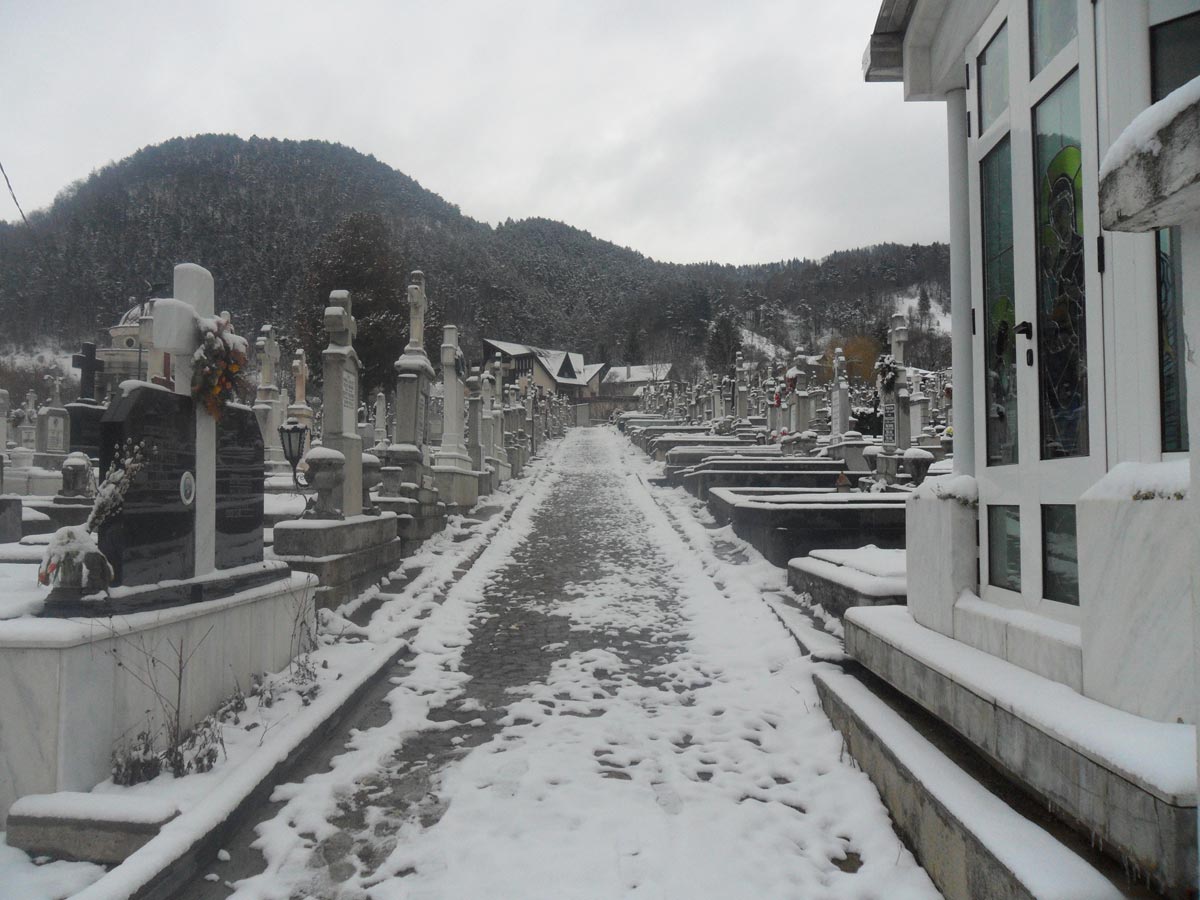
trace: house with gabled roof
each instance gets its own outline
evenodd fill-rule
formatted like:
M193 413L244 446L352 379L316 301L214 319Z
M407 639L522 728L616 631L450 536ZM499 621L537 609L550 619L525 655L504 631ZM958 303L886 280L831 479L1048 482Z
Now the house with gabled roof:
M587 399L599 393L601 375L605 367L603 363L586 364L583 355L575 352L542 348L513 342L485 339L483 343L488 357L500 352L506 380L528 377L532 384L546 392L570 397L574 399Z
M639 365L612 366L605 375L601 383L601 393L607 397L639 397L646 386L677 380L672 363L652 363Z

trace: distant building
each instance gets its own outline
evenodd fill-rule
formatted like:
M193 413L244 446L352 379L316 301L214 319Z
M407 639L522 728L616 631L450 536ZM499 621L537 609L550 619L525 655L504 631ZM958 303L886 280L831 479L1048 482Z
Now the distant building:
M585 364L582 354L567 351L547 349L511 342L486 339L482 342L489 358L499 351L506 383L524 377L529 378L535 387L541 387L544 392L565 396L574 399L588 399L599 394L601 373L605 367L603 363Z
M97 349L96 356L103 364L103 370L96 384L97 397L101 399L114 392L121 382L132 379L146 379L151 376L162 375L164 368L164 354L153 349L149 325L153 307L153 300L132 306L108 332L110 346Z
M677 379L673 365L669 363L652 363L652 364L618 366L611 367L604 376L601 385L601 395L607 397L625 397L630 398L640 396L646 386L669 382Z

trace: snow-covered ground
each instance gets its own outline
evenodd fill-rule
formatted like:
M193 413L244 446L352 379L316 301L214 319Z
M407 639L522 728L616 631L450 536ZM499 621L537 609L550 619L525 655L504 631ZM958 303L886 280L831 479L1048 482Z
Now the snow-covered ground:
M411 642L416 654L389 696L390 720L353 736L330 770L275 791L282 808L258 830L266 871L232 885L237 898L344 897L568 898L573 897L937 897L937 891L895 835L874 787L853 764L819 707L811 677L814 667L762 598L763 591L783 591L782 574L745 547L721 537L717 547L687 494L647 487L651 466L610 429L571 431L550 466L468 574L450 589Z
M125 788L108 781L96 786L94 792L161 805L166 801L183 813L161 830L159 837L105 877L104 868L87 863L37 861L5 843L0 831L0 896L34 900L50 900L76 895L115 898L128 896L167 860L190 845L204 829L222 820L247 790L329 714L379 662L408 645L402 635L435 606L446 585L456 577L455 570L490 540L503 523L503 513L515 505L534 479L513 480L485 500L494 515L482 524L452 517L448 528L430 539L401 569L417 573L403 592L379 607L364 628L345 618L380 592L374 587L336 612L323 613L318 645L312 653L284 671L264 676L259 686L245 685L244 706L224 716L218 725L223 747L214 770L176 778L166 772L149 782ZM36 585L37 566L26 561L32 555L39 558L48 534L5 546L0 559L0 617L37 611L48 589ZM545 462L535 459L528 469L534 476Z
M769 359L790 359L793 351L779 345L767 338L743 326L740 330L742 345L749 350L763 354Z

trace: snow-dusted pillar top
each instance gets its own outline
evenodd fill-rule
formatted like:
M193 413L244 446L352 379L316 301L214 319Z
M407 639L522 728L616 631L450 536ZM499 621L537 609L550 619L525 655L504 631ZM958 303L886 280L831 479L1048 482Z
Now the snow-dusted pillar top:
M1143 232L1200 220L1200 77L1196 77L1140 113L1121 134L1106 153L1100 168L1100 209L1103 228L1114 231Z

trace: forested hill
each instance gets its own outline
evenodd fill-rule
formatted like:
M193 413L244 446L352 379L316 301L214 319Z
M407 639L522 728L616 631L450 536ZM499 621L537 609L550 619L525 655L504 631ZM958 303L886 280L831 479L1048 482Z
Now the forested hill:
M457 207L371 156L334 143L206 135L150 146L66 188L48 209L31 214L29 226L0 223L0 302L7 341L28 345L91 339L137 300L169 295L172 266L180 261L195 261L214 271L219 307L231 310L238 331L250 335L265 321L277 325L287 345L319 346L320 315L331 288L353 290L368 387L389 380L391 359L407 331L407 312L402 303L409 270L424 270L431 301L428 340L435 351L442 321L461 325L468 354L474 359L483 336L575 349L591 360L638 362L651 357L694 363L707 357L720 365L738 324L779 345L823 349L826 341L860 335L878 340L899 296L928 296L929 322L948 295L948 253L945 245L882 245L837 253L821 261L802 260L747 266L660 263L564 224L544 219L510 220L495 228L463 215ZM931 341L929 356L942 355L941 343Z

